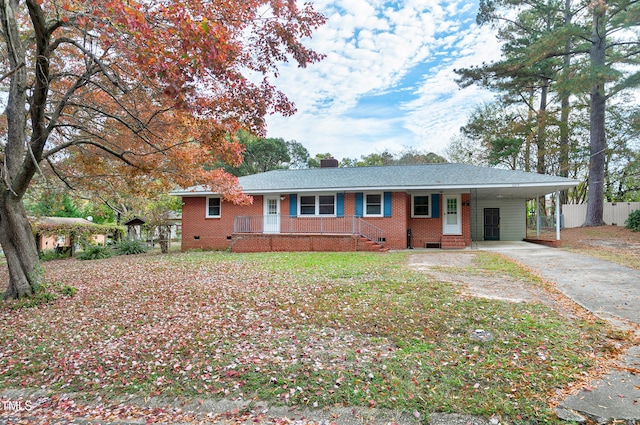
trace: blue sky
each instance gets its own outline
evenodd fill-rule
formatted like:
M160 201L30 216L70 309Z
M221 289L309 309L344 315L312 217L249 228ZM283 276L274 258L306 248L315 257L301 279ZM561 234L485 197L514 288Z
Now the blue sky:
M382 150L401 151L405 146L441 154L477 104L491 100L492 94L475 87L460 89L455 82L454 69L489 62L499 57L499 46L490 28L476 26L477 1L451 0L408 0L404 1L360 0L314 0L314 7L328 18L326 24L317 31L307 45L327 56L323 61L303 69L292 66L283 66L277 85L297 105L298 111L293 117L271 116L268 120L268 136L299 141L312 154L329 152L339 159L346 157L355 158Z

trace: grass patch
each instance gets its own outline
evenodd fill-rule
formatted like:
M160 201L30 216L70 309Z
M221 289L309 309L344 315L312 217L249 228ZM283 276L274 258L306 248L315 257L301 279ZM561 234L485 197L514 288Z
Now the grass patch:
M26 298L22 298L18 300L9 300L4 302L12 309L16 310L28 308L32 308L55 301L59 296L68 297L73 297L77 292L77 288L58 281L57 282L51 283L46 282L41 284L37 289L32 297Z
M513 279L537 285L541 283L540 278L530 273L527 269L520 266L514 261L503 255L485 251L478 251L474 253L473 262L471 265L463 267L441 266L436 266L432 269L449 272L455 272L463 274L482 275L489 275L498 274L501 276L507 276Z
M224 252L201 252L170 256L116 257L96 262L53 262L45 264L47 276L79 289L73 300L28 310L21 314L0 309L0 371L0 388L42 387L59 392L78 391L106 397L120 394L244 398L256 397L272 403L312 406L372 406L420 412L425 417L436 411L494 415L511 422L554 422L545 400L556 390L592 368L595 355L606 352L606 326L599 323L569 322L543 305L510 303L459 296L454 287L407 268L407 253L302 253L232 254ZM525 272L493 255L479 260L483 273L503 273L535 280ZM471 339L471 331L480 328L492 333L494 340L483 342Z
M478 270L500 273L502 275L506 275L516 279L532 282L539 282L540 279L532 275L525 269L519 266L517 263L503 255L484 251L481 251L476 253L474 261Z

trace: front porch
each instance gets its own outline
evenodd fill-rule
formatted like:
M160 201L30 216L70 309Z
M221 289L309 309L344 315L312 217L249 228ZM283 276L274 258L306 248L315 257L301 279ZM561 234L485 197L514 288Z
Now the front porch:
M231 247L233 252L305 251L386 251L384 244L386 240L382 229L366 221L361 217L355 216L306 217L272 214L270 215L238 216L234 217L234 229Z
M360 216L330 216L326 217L318 216L293 216L274 214L270 215L238 216L234 217L234 233L253 234L289 234L306 235L310 234L325 235L350 235L359 236L380 243L384 242L384 230L366 221Z

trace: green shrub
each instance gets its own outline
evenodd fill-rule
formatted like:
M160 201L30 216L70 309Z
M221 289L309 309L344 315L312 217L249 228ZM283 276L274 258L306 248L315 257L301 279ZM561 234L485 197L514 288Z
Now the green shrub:
M630 213L626 221L625 222L625 227L630 229L633 231L640 231L640 209L634 211Z
M31 308L54 301L58 298L58 295L63 295L69 297L73 297L77 292L77 288L64 284L61 282L56 282L52 284L44 282L46 283L41 284L31 297L21 298L11 305L11 308L16 309Z
M147 252L146 247L138 240L122 240L116 245L116 249L119 255L132 255L139 254Z
M67 296L72 297L77 293L77 288L69 285L63 284L60 290L60 291L62 294Z
M70 252L63 252L55 250L45 250L40 252L39 253L39 257L40 261L48 261L60 259L67 258L70 256Z
M112 255L111 250L109 247L101 245L87 245L77 258L84 260L91 260L108 258Z

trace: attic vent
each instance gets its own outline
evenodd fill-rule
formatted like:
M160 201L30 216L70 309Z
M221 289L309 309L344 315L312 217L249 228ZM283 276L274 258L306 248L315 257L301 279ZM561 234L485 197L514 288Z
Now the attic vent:
M339 161L336 159L332 157L328 158L321 159L320 163L320 167L323 168L337 168L339 165Z

